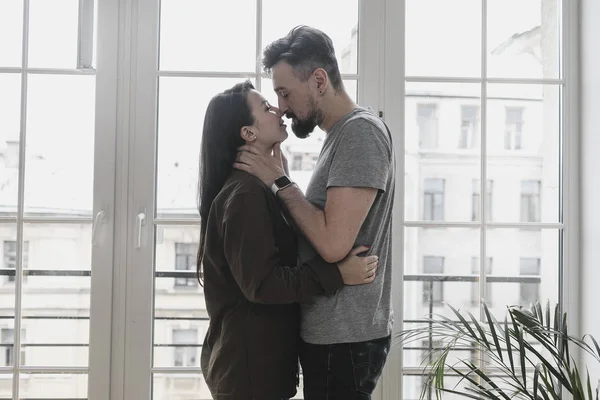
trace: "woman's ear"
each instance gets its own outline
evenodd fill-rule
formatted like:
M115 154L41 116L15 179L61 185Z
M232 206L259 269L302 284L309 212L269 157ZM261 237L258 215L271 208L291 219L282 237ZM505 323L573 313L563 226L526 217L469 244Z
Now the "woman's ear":
M253 131L252 133L251 127L247 126L245 126L241 128L240 135L244 141L248 142L252 142L256 140L256 135Z

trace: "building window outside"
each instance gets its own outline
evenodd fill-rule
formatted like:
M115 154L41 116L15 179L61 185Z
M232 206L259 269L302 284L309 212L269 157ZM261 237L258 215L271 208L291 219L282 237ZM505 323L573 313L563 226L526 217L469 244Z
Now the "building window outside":
M423 219L427 221L444 221L444 201L445 179L424 179L424 196Z
M4 259L3 268L7 270L12 270L16 272L17 260L17 241L3 241L3 257ZM29 242L25 241L23 244L23 270L28 269L29 251ZM15 282L15 275L13 274L5 277L5 282ZM27 277L25 274L22 281L25 282Z
M179 367L186 367L197 366L198 333L197 329L174 329L173 332L174 358L174 366Z
M535 180L526 180L521 182L521 222L541 222L541 181Z
M458 148L465 149L469 149L476 148L479 144L479 106L469 105L463 105L461 108L461 130L459 144Z
M443 287L443 282L434 280L432 281L425 281L423 284L423 304L428 305L432 304L438 306L442 304L444 296ZM423 260L423 270L424 274L437 274L435 275L443 274L444 266L444 257L434 256L425 256Z
M176 243L175 247L176 254L175 271L196 271L197 251L197 244L193 243ZM195 277L175 277L175 287L197 287L198 283Z
M518 150L522 149L522 134L524 122L523 119L524 109L521 107L506 107L506 118L505 125L506 123L505 138L505 149L510 150Z
M520 283L519 293L520 305L527 306L533 304L539 300L539 283ZM539 277L541 272L540 258L520 258L520 276L532 276Z
M419 135L419 147L422 149L434 149L438 147L438 129L437 106L436 104L417 104L417 120Z

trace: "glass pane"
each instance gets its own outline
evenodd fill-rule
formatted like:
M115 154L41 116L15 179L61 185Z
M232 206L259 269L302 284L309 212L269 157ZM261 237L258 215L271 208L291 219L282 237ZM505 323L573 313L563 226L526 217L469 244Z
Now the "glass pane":
M198 170L201 138L205 112L210 99L218 93L244 80L236 78L217 79L211 78L183 78L161 77L160 81L158 119L158 162L157 185L157 213L158 217L189 216L197 216L197 198Z
M78 24L79 0L48 1L44 0L30 0L30 22L29 45L29 67L36 68L77 68Z
M491 0L487 2L488 24L488 76L492 77L553 79L559 77L561 29L560 23L561 7L561 0Z
M19 379L20 389L20 399L71 399L87 399L88 385L88 376L84 374L41 374L21 373Z
M95 76L85 76L31 75L29 79L28 110L27 115L27 149L25 195L25 212L29 214L46 214L66 216L91 216L93 197L93 188L95 89Z
M152 398L155 400L169 400L178 398L185 399L212 400L212 397L202 375L190 373L155 373L153 376L153 394Z
M300 8L295 0L263 0L263 11L262 44L263 48L278 39L286 35L294 27L300 25L307 25L322 30L332 39L340 72L350 74L357 73L358 57L358 0L337 0L333 1L305 0Z
M2 118L0 118L0 215L8 216L9 215L16 216L17 209L19 152L20 116L21 93L20 74L0 74L0 107L3 111Z
M426 376L416 375L404 375L403 380L403 400L436 400L437 398L434 390L426 386L427 378ZM459 377L455 375L446 375L444 379L445 388L452 389L458 388L460 391L465 384L461 382ZM457 400L464 399L464 397L459 396L449 393L444 393L441 397L445 400ZM421 398L421 394L424 387L426 387L425 397Z
M22 63L21 55L22 53L22 40L23 30L22 26L23 18L23 0L17 0L15 1L4 1L0 2L0 36L2 39L0 42L0 67L20 67ZM0 97L2 94L0 89Z
M435 314L451 317L453 312L444 304L448 304L465 311L477 312L477 304L471 305L471 287L476 278L472 274L472 257L480 257L480 229L462 228L405 228L405 258L404 315L406 323L417 323L422 322L424 317ZM421 352L410 357L406 351L405 362L413 366L419 366Z
M16 225L11 223L0 224L0 249L1 255L0 262L2 263L0 269L0 287L6 290L0 290L0 322L11 322L14 317L15 297L14 287L15 273L17 266L17 254L16 250L17 244L17 232ZM25 264L27 261L26 257L22 257Z
M490 84L488 91L488 138L487 142L488 160L488 178L494 182L494 196L498 197L494 204L494 219L498 221L515 222L559 222L559 179L561 167L559 155L560 151L560 92L558 86L544 85L530 85Z
M90 288L91 280L91 224L25 224L24 229L24 239L28 244L29 256L23 284L22 307L24 337L25 364L37 366L88 366Z
M425 329L429 326L424 319L443 315L451 319L456 319L448 304L464 312L468 311L477 314L478 308L470 302L470 289L475 279L471 273L471 258L479 256L480 233L479 229L461 228L406 228L404 241L405 245L404 256L404 329ZM444 345L445 336L425 336L404 345L404 367L423 368L440 354L436 351ZM451 364L461 359L472 357L473 350L470 345L461 344L457 349L449 354L448 360Z
M11 374L0 374L0 398L3 399L12 399L12 387L13 375Z
M157 226L156 243L156 254L154 330L154 365L162 367L199 367L201 346L208 328L208 316L205 305L202 287L198 283L196 272L196 256L199 240L199 225L179 226L166 225L168 226ZM180 267L176 264L179 259ZM186 268L180 268L184 264Z
M53 311L59 306L65 307L66 299L60 305L44 307L46 312L53 312L50 316L40 315L39 310L33 311L34 296L28 294L27 315L23 315L22 330L22 338L21 359L23 364L27 366L72 367L87 367L89 350L89 316L70 316L68 312L63 311L59 312ZM89 308L89 299L83 299L84 307ZM72 305L70 314L78 310ZM67 296L72 298L76 296ZM39 300L37 306L39 307Z
M411 76L433 76L474 77L481 76L481 25L482 13L480 0L406 0L406 75ZM448 16L459 16L460 22L456 19Z
M458 221L473 221L474 205L478 208L478 202L473 203L472 182L480 178L480 137L481 133L479 116L480 104L480 84L412 83L406 83L406 125L405 136L406 146L405 169L405 220ZM467 106L473 113L466 115L461 111ZM425 186L435 183L436 188Z
M254 72L256 64L256 2L244 0L201 1L191 0L161 1L160 51L160 68L164 70L227 71Z
M490 280L493 288L491 296L487 296L486 300L492 303L491 310L499 320L503 320L507 306L520 305L527 307L538 300L543 306L550 300L551 310L558 301L559 273L559 231L551 229L536 230L514 229L489 229L487 233L487 255L494 258L494 272Z
M284 155L287 159L291 178L300 188L305 193L309 182L326 134L317 127L309 137L303 139L296 137L291 129L291 121L284 116L284 120L288 128L288 138L283 143L281 147ZM278 101L275 93L272 89L272 80L267 78L263 78L261 84L261 92L266 99L273 105L277 105ZM358 80L344 80L344 85L347 92L355 102L357 101L358 89Z

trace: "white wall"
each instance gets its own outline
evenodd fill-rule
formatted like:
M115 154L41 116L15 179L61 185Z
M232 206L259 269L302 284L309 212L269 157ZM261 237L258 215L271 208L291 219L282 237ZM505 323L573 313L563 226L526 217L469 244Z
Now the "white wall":
M580 57L581 117L580 121L581 133L581 291L581 311L580 316L582 333L590 333L600 340L600 313L598 309L599 300L598 292L600 281L600 180L598 176L600 169L600 131L600 78L600 27L597 22L600 18L600 3L596 0L580 0ZM592 377L600 377L600 365L586 357Z

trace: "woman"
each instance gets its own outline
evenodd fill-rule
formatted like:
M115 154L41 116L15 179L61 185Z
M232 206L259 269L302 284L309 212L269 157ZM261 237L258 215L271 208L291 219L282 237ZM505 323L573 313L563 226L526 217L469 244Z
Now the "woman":
M286 128L277 109L271 106L248 81L215 96L208 105L204 123L201 155L200 196L201 235L198 255L199 277L203 278L205 298L210 321L201 356L202 372L215 400L279 400L295 396L298 380L299 308L297 302L309 301L313 296L332 294L344 284L361 284L373 282L378 261L376 256L358 257L358 253L366 251L365 247L358 248L338 265L329 264L318 258L297 267L296 237L283 216L283 211L275 196L260 180L244 172L232 169L238 148L246 142L253 142L263 151L271 153L274 145L287 139Z

